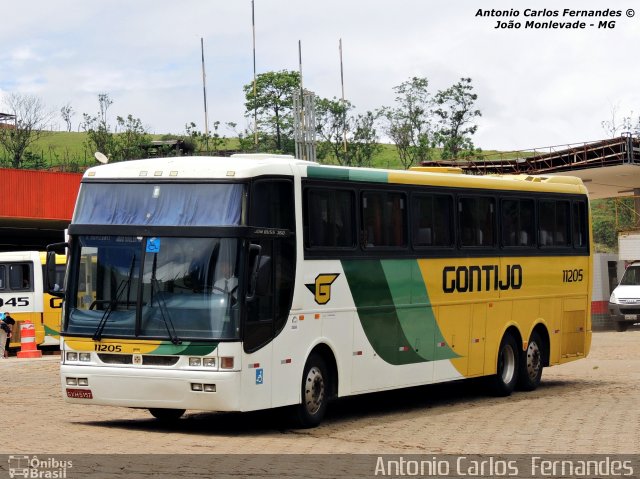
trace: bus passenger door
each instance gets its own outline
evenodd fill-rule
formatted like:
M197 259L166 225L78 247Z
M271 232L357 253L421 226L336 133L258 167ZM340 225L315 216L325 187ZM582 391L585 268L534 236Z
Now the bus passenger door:
M247 291L254 297L246 299L246 310L243 341L243 348L245 353L242 367L244 372L242 382L242 410L248 410L271 407L272 367L273 323L273 305L272 280L266 284L255 284L256 291ZM258 283L272 278L273 274L272 251L273 245L271 240L264 240L259 242L260 249L259 256L256 249L251 250L248 258L247 285L249 290L251 281L253 263L258 261L257 270L259 278Z

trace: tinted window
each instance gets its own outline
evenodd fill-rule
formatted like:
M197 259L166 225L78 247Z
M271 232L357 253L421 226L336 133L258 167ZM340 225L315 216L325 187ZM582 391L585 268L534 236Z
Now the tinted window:
M452 197L444 195L413 195L412 200L413 223L412 227L413 233L413 242L415 246L450 246L452 243L452 222L453 206Z
M295 214L293 194L293 185L291 181L285 180L260 180L253 183L251 202L251 224L255 226L259 226L288 229L292 231L295 229Z
M495 245L495 199L487 197L464 197L459 199L459 214L461 242L461 246L470 247L490 247Z
M404 193L377 191L371 191L362 193L362 210L363 238L364 246L368 248L383 247L406 247L406 202Z
M546 200L540 202L539 211L539 242L542 247L565 246L570 245L570 226L569 201L553 201Z
M502 201L502 244L505 246L531 246L535 245L535 237L534 230L535 226L534 205L534 201L527 199L506 199Z
M586 203L583 201L577 201L573 203L573 217L572 221L573 227L573 242L575 247L586 247L588 242L587 211Z
M9 271L9 285L11 290L32 290L31 277L31 263L16 263L8 265Z
M304 224L305 234L305 247L310 248L355 248L354 192L347 190L312 188L306 191L305 200L306 199Z

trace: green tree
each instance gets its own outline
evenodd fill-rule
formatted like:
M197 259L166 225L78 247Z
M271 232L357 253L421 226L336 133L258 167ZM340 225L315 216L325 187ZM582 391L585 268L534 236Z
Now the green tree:
M276 72L267 72L256 76L255 95L253 82L246 84L243 88L246 100L245 105L246 111L245 116L249 119L253 119L255 111L257 116L260 150L264 151L275 150L279 152L293 153L294 149L293 130L293 117L292 113L293 103L293 93L300 89L300 76L299 72L283 70Z
M71 119L75 114L75 112L69 103L60 108L60 114L62 118L66 125L68 133L69 132L71 132L72 128L72 124Z
M4 112L16 116L13 125L0 129L0 143L10 156L10 163L13 168L20 168L28 165L23 165L25 154L30 146L41 138L49 133L45 128L47 124L53 117L53 113L47 110L40 98L32 95L12 93L5 96L3 107ZM28 163L32 163L31 155Z
M83 125L87 134L86 147L91 153L100 152L106 155L112 163L146 156L145 145L150 144L150 137L141 120L134 117L130 114L125 117L116 116L116 128L119 133L114 133L107 117L109 109L113 102L107 93L98 94L99 110L95 116L84 113L83 117L84 121Z
M115 159L116 145L110 126L107 120L107 115L109 107L114 103L106 92L98 94L99 110L97 115L93 116L83 112L83 128L87 134L86 147L92 154L96 152L101 152L111 159Z
M473 91L472 78L461 78L458 82L449 88L439 91L435 97L436 108L435 113L439 119L436 135L437 144L442 147L442 159L448 159L469 156L476 153L471 137L476 131L478 127L473 123L476 117L482 116L480 110L474 108L478 96Z
M367 110L365 114L357 116L354 121L354 129L353 136L348 144L347 156L349 159L349 164L353 166L363 167L372 165L372 159L382 148L378 142L378 137L375 125L377 118L377 114Z
M385 131L396 147L401 164L406 169L416 164L431 158L433 140L432 135L432 110L433 100L428 90L428 82L426 78L414 77L393 88L396 93L395 107L384 107L380 110L380 114L385 120Z
M315 107L316 129L319 139L317 150L318 159L322 160L330 156L334 157L340 165L345 165L349 164L348 149L345 149L345 136L351 135L351 123L349 113L354 107L348 100L344 102L334 97L332 100L321 98L317 98Z
M118 133L114 135L115 145L115 156L114 161L121 161L131 159L140 158L146 156L147 151L144 147L150 144L151 139L146 129L139 118L135 118L130 114L125 118L118 116L116 120Z

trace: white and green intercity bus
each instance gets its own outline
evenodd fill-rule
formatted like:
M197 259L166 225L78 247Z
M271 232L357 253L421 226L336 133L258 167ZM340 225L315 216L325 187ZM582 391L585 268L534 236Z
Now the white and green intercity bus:
M289 406L302 427L317 426L332 398L482 376L498 395L508 395L516 388L531 390L539 385L543 368L586 357L590 346L591 235L587 191L579 179L568 177L513 176L483 177L423 168L401 171L326 166L285 156L257 154L230 157L186 157L130 161L91 168L84 174L67 242L68 262L62 332L61 393L71 403L146 408L158 419L178 419L186 410L247 411Z

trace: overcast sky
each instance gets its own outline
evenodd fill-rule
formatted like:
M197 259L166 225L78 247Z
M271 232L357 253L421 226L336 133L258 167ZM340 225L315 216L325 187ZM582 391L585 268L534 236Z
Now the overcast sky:
M338 42L342 37L346 96L360 113L394 103L393 87L414 76L427 77L434 93L455 83L460 77L472 77L482 116L473 142L483 149L515 150L596 140L607 137L600 123L617 107L619 117L640 111L638 48L640 44L640 6L633 0L532 0L526 1L466 0L255 0L257 73L287 69L298 70L298 40L302 42L304 86L324 98L341 96ZM243 85L251 82L253 73L251 13L251 0L22 0L3 2L0 23L0 95L9 92L38 94L50 108L57 110L68 102L77 113L72 122L76 130L84 112L96 114L98 93L107 92L114 102L110 110L111 121L130 113L140 118L152 133L183 133L185 123L193 121L204 130L200 44L204 37L209 121L236 122L245 127ZM598 28L599 18L563 17L564 8L583 10L620 10L623 16L603 19L615 21L615 28ZM567 22L584 21L588 27L582 30L526 29L526 20ZM478 9L517 9L519 16L495 18L475 16ZM545 10L559 10L559 17L524 17L524 9ZM521 22L521 29L495 29L498 20ZM627 9L638 9L636 16L627 17Z

